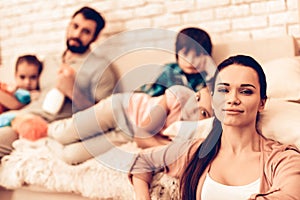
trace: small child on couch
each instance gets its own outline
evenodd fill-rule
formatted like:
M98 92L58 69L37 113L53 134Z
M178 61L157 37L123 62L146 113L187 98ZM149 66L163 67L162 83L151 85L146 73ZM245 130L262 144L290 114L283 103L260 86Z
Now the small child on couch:
M11 110L18 110L22 108L26 105L31 101L37 99L39 96L39 78L42 71L43 65L41 61L34 55L28 55L23 55L19 57L16 62L15 69L15 84L11 85L1 82L0 85L0 113L3 113L0 116L0 127L6 126L10 125L11 120L15 117L13 113L4 113L5 112Z
M163 132L167 127L176 121L183 120L195 121L208 118L213 115L211 104L211 96L207 86L196 93L184 86L178 86L169 87L164 94L157 97L152 97L144 93L124 93L114 94L107 98L102 100L90 108L77 113L71 118L56 121L49 124L42 118L32 114L22 115L15 118L12 122L12 128L19 134L20 138L25 138L33 141L46 136L50 137L64 145L64 149L59 156L68 163L73 164L77 164L107 151L116 145L131 141L135 141L139 147L144 148L166 144L173 140L175 136L164 135ZM119 137L111 136L115 134ZM50 149L55 148L50 145Z
M42 62L34 55L25 55L18 57L15 67L15 85L9 85L5 83L0 83L0 112L2 113L9 110L15 110L20 109L30 102L32 100L38 98L39 82L39 77L41 73L43 66Z
M212 43L209 34L205 31L199 28L194 27L190 27L181 30L177 35L176 40L175 46L176 56L176 62L174 63L167 64L164 68L163 72L159 76L154 83L146 84L137 90L139 92L144 92L152 96L158 96L164 94L165 90L170 87L174 85L182 85L187 87L195 91L199 91L201 88L206 86L206 82L211 78L208 75L209 70L209 65L215 65L209 61L212 61L211 55L212 51Z

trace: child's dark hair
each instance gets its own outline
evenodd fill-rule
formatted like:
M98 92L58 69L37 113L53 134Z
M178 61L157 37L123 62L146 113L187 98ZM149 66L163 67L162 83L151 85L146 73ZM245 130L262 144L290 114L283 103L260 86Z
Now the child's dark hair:
M18 67L21 63L26 62L26 63L34 65L38 67L38 75L40 75L42 71L43 67L43 63L34 55L26 54L28 55L25 55L19 56L16 62L15 68L15 72L19 71L18 70Z
M178 34L176 40L176 45L175 43L176 49L176 59L178 59L178 53L181 49L185 48L185 53L189 52L191 50L195 50L197 54L197 55L204 54L208 55L207 54L211 56L212 50L212 43L209 34L205 31L199 28L193 27L189 27L191 28L186 28L181 30Z

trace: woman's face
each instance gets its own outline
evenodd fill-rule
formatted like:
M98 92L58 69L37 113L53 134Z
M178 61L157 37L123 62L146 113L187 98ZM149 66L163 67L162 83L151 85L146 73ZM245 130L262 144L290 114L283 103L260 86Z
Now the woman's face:
M232 126L237 126L241 127L256 124L256 119L257 113L263 110L265 101L261 100L260 93L260 86L257 72L253 69L249 67L246 67L235 64L226 67L221 70L218 75L215 84L213 99L213 106L216 117L225 125Z

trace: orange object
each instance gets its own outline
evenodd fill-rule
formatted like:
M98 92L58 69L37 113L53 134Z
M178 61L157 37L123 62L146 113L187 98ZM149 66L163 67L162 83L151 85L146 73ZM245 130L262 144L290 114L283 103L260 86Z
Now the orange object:
M47 133L48 125L47 121L40 117L35 115L29 114L28 115L20 116L15 118L12 122L12 128L18 133L21 138L24 138L29 140L34 141L47 136Z

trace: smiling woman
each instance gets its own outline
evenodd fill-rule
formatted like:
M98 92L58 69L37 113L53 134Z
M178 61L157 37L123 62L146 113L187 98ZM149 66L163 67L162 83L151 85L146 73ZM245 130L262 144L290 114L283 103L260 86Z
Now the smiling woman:
M267 85L265 75L260 64L251 57L243 55L231 56L219 64L212 83L213 99L213 105L216 118L214 120L212 128L206 139L197 139L192 141L176 142L160 150L154 149L150 151L140 153L135 162L130 175L138 199L150 199L147 188L152 179L153 172L163 170L168 174L180 178L181 199L200 199L204 200L219 199L234 199L238 200L247 199L300 199L300 158L300 152L295 146L287 145L265 138L257 128L257 123L260 113L264 108L267 97L266 92Z
M230 67L222 68L219 69L223 71L217 77L215 84L213 99L213 104L216 116L222 121L225 126L228 123L232 120L237 120L243 123L253 123L257 122L252 118L256 119L257 113L263 110L266 99L266 93L260 93L260 82L262 85L262 91L266 90L265 78L264 74L253 68L244 66L250 65L247 62L249 61L239 62L235 62L233 59ZM259 66L258 62L254 65L251 66ZM228 63L225 63L226 66ZM258 80L263 79L260 81Z

